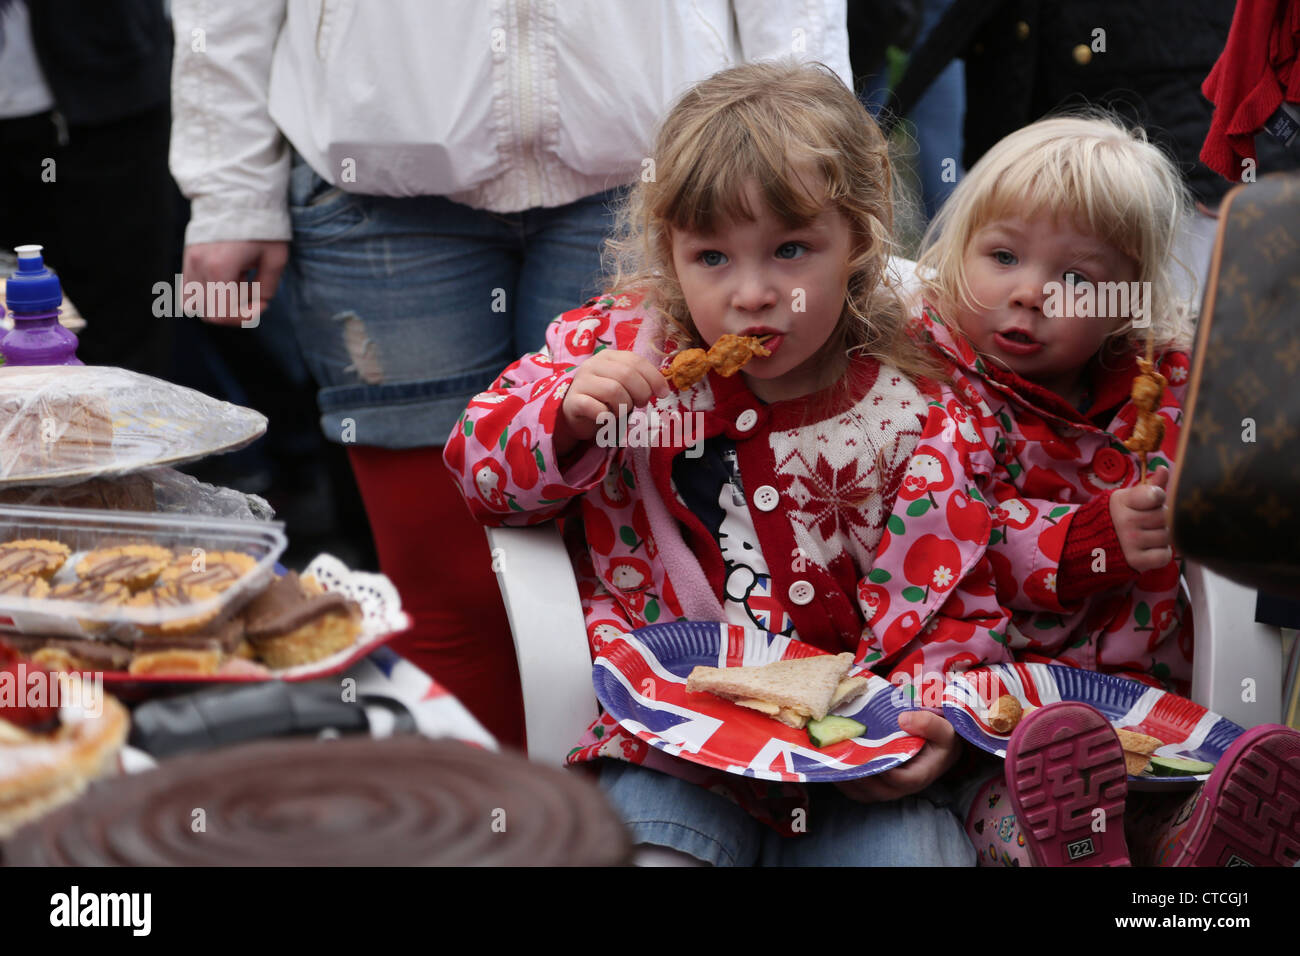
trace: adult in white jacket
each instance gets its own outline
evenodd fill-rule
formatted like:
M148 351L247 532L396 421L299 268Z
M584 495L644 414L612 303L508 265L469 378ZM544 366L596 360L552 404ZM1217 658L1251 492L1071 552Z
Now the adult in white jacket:
M620 187L642 173L656 125L673 99L693 83L738 61L792 55L823 61L851 86L843 0L172 0L175 32L171 171L193 205L185 252L186 280L228 282L254 272L264 304L281 286L303 355L320 388L321 424L327 439L347 444L384 572L395 581L416 627L396 648L439 678L505 743L523 742L513 651L486 544L441 464L441 443L467 402L516 356L541 344L546 322L598 290L600 246Z

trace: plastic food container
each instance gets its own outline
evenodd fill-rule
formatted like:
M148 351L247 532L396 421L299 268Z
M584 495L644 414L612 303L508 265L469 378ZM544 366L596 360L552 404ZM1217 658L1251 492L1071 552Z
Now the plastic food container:
M50 581L51 587L77 581L76 566L87 553L97 549L143 544L160 546L171 550L176 558L190 558L191 566L215 552L242 552L256 563L216 596L176 606L140 608L60 599L0 594L0 637L7 631L26 634L108 637L119 629L133 630L137 625L156 626L211 615L216 622L234 613L269 582L275 564L287 545L281 521L247 521L205 517L14 506L1 506L0 511L0 544L17 540L38 539L58 541L70 548L72 552Z

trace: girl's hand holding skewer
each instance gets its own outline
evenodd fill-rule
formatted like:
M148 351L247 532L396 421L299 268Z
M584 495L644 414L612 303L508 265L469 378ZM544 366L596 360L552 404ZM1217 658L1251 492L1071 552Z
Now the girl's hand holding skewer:
M1165 567L1172 559L1171 538L1165 514L1166 490L1170 470L1163 465L1150 475L1147 482L1112 492L1109 504L1110 515L1126 561L1138 573Z
M597 434L600 416L607 412L626 415L633 409L645 406L653 399L667 396L670 392L668 383L656 367L644 358L629 351L604 349L579 365L563 401L556 425L554 440L557 458L565 456L580 443L593 440Z

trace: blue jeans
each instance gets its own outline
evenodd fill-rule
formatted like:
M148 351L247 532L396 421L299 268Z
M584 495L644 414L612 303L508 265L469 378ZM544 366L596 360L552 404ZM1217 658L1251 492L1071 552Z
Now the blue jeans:
M630 832L633 842L666 846L716 866L976 866L976 852L962 827L971 794L959 794L937 783L920 794L885 803L864 804L851 800L830 784L809 785L810 804L805 833L792 837L782 837L727 798L675 777L623 761L605 759L600 769L599 784Z
M503 215L474 209L437 196L394 198L348 193L331 186L295 156L290 183L290 209L294 236L284 280L285 298L305 360L318 386L322 429L328 440L399 449L443 444L468 402L521 354L541 348L549 321L601 291L600 252L613 218L609 205L621 196L617 189L560 207Z

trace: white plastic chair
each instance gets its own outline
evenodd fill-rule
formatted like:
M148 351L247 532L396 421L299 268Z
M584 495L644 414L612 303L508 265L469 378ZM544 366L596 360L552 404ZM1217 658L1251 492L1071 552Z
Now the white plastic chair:
M1256 591L1221 576L1198 564L1186 561L1184 578L1190 595L1196 636L1191 698L1247 729L1261 724L1282 722L1283 657L1280 628L1255 622Z
M531 760L559 766L599 712L592 682L592 661L588 651L584 621L571 562L555 521L525 528L503 527L486 530L515 645L523 694L528 754Z
M546 764L561 764L598 712L581 608L571 563L555 522L524 528L490 528L487 532L514 639L522 685L529 758ZM1196 648L1191 697L1208 708L1246 728L1281 720L1282 650L1280 629L1254 623L1255 592L1189 562L1185 572L1196 624Z

